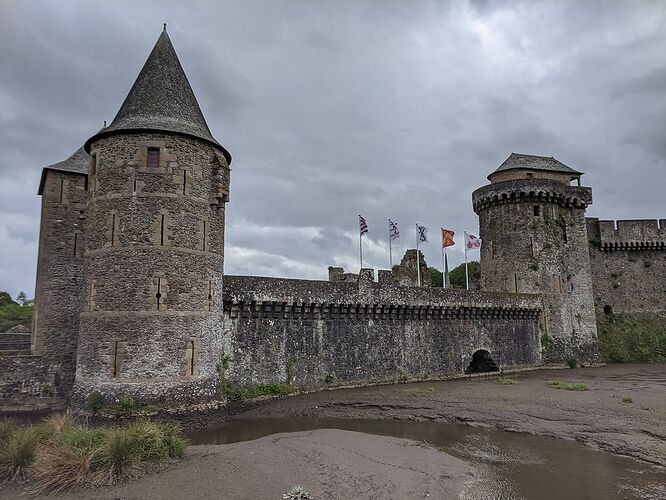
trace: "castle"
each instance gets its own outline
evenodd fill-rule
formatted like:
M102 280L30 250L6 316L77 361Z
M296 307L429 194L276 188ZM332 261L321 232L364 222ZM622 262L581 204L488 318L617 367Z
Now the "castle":
M225 403L220 381L236 386L279 382L315 388L334 378L339 382L364 383L394 379L423 379L503 367L533 367L574 357L585 364L598 362L597 320L615 313L648 314L666 311L666 220L606 221L585 218L585 210L592 202L592 189L580 186L581 173L550 157L513 154L489 176L490 183L471 195L484 243L481 252L481 290L472 291L413 286L390 271L364 269L356 276L331 267L329 281L319 281L223 275L225 208L229 200L231 155L211 134L165 28L114 120L91 137L70 158L44 168L39 186L42 204L35 306L30 347L0 354L0 407L28 409L83 405L91 393L100 393L109 404L129 396L175 410L205 408Z

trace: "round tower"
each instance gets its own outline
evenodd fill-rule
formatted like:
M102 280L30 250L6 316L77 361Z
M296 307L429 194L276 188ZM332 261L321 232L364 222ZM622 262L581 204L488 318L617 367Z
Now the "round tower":
M580 186L581 173L553 158L512 153L498 169L487 177L492 183L473 192L473 209L479 215L480 233L483 243L481 250L481 289L488 291L542 294L544 309L542 317L542 347L545 361L560 362L571 356L584 363L596 359L596 325L585 219L585 208L592 203L592 193L590 188Z
M91 158L88 182L84 263L85 277L83 304L80 320L74 400L80 404L93 392L100 392L110 404L124 397L171 407L190 407L216 400L219 383L217 366L220 361L225 210L228 197L230 155L212 136L165 29L160 36L133 86L112 123L87 141L85 147Z

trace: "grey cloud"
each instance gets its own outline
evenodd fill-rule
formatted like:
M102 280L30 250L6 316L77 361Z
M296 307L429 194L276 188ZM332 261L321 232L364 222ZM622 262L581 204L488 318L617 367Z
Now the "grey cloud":
M432 242L423 247L428 263L439 265L438 227L477 231L477 219L471 208L471 192L513 151L554 156L586 173L585 182L594 188L595 202L589 214L609 218L665 217L662 198L666 188L666 152L663 137L666 97L663 91L666 44L666 4L650 1L410 1L204 1L180 2L144 1L29 0L0 3L0 234L8 240L1 251L0 288L33 290L40 199L35 195L41 167L65 158L116 113L165 22L214 136L233 153L231 199L228 205L225 270L229 273L281 275L324 279L327 265L358 266L357 215L363 213L372 231L364 240L366 265L387 268L386 218L398 220L403 234L393 250L396 262L414 242L414 222L430 226ZM456 246L450 254L452 266L462 261L462 249Z

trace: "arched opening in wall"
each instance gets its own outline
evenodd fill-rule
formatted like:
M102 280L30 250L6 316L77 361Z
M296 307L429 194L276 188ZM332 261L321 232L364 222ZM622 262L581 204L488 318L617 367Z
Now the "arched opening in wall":
M472 356L471 362L465 370L465 374L492 372L499 371L499 368L494 360L490 357L490 353L485 350L477 350Z
M613 314L613 310L611 305L607 304L606 304L603 309L605 315L608 316L612 316Z

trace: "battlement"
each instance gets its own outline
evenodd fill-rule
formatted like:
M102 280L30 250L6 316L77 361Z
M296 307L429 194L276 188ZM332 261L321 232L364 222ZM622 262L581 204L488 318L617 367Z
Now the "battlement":
M473 208L476 213L487 207L500 204L525 202L534 203L554 203L564 207L571 207L584 209L592 203L592 189L587 187L568 186L556 181L545 179L530 179L501 182L487 185L474 191L472 195Z
M357 282L345 281L323 281L243 276L229 276L225 277L224 300L224 311L232 317L268 317L324 319L330 317L373 318L424 318L537 318L542 308L539 296L530 294L514 294L459 290L425 287L402 286L390 280L382 279L378 282L372 281L372 274L365 271Z
M596 218L586 218L589 239L594 243L597 243L602 250L610 251L617 250L666 250L666 219L624 220L600 220Z

